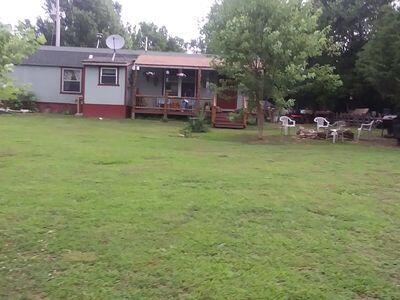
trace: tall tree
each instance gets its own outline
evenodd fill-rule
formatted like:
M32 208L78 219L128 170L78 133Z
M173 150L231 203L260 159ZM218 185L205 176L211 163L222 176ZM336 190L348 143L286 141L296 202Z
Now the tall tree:
M146 36L148 40L148 51L165 51L182 52L186 49L184 47L185 45L184 40L178 37L169 35L167 28L165 26L159 27L153 23L141 22L138 26L130 30L134 49L145 49Z
M185 45L187 51L193 53L206 53L207 51L206 43L203 37L200 37L196 39L193 39Z
M249 107L257 107L258 121L258 137L263 139L264 117L264 112L261 101L268 97L272 97L279 106L289 106L293 104L293 100L287 98L290 92L307 79L312 79L315 75L315 69L318 65L313 66L314 70L310 70L309 58L320 55L326 50L331 48L327 34L328 29L318 30L318 22L319 13L315 11L310 3L299 0L248 0L244 2L240 0L225 0L220 3L214 4L208 17L208 21L203 29L210 49L219 57L215 67L229 78L234 79L239 86L249 97Z
M65 13L65 18L62 18L61 25L61 45L66 46L95 47L97 40L96 33L101 33L105 36L112 34L118 34L125 35L126 33L121 21L121 5L117 2L110 0L60 0L60 5L61 11ZM51 18L55 5L55 0L45 0L44 7L49 18L43 19L39 17L37 21L37 26L38 32L42 33L46 38L47 44L51 45L55 42L54 33L54 23Z
M369 41L364 46L362 50L359 54L359 58L356 64L358 72L371 84L375 87L382 97L389 100L400 108L400 11L391 6L384 6L381 11L381 14L377 21Z
M20 23L14 31L10 26L4 25L0 23L0 100L11 100L15 98L20 89L15 86L9 76L9 74L12 70L14 65L20 63L25 57L34 52L37 47L44 42L44 38L40 36L36 36L34 31L29 24Z
M339 56L334 58L324 55L317 60L321 64L330 64L336 67L336 71L341 77L344 83L337 96L343 100L348 99L350 95L360 98L364 96L363 92L368 89L368 84L355 72L355 64L357 59L357 55L368 40L373 27L374 22L378 17L380 8L384 5L391 3L394 0L314 0L313 2L315 7L322 10L322 14L319 20L320 28L330 27L330 34L339 46Z

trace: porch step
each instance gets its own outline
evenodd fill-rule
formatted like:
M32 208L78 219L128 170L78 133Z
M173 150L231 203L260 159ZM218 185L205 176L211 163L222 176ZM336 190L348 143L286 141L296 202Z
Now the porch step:
M224 112L221 112L217 113L215 118L214 125L215 128L224 128L241 129L245 128L244 122L243 119L232 121L229 120L229 113Z

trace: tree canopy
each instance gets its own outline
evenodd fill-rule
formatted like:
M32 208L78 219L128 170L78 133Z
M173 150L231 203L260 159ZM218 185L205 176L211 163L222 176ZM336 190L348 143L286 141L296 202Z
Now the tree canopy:
M220 73L234 79L243 91L249 96L250 106L257 107L258 117L259 137L262 138L262 132L264 116L260 101L266 98L273 98L278 106L290 106L294 102L286 97L305 80L313 79L319 66L315 65L310 68L309 59L327 52L332 52L333 46L327 36L328 28L318 29L318 20L320 12L315 10L310 3L297 0L272 0L268 1L260 0L248 0L244 2L240 0L225 0L214 5L203 30L210 50L218 56L216 67ZM328 79L338 80L332 73L332 69L324 69Z
M65 13L65 17L61 21L61 45L66 46L95 47L97 40L96 33L101 33L106 36L112 34L118 34L125 35L125 31L121 19L121 5L117 2L114 3L112 0L60 0L60 10ZM43 19L39 17L36 24L39 32L46 36L47 44L51 45L54 44L54 23L51 19ZM45 0L44 6L48 17L51 17L53 9L55 6L55 0Z
M165 26L159 27L153 23L141 22L137 27L129 28L129 34L131 38L132 42L132 48L137 49L145 49L146 36L148 39L148 50L153 51L166 51L183 52L184 50L185 44L184 40L180 38L175 36L171 36Z
M14 65L20 63L25 57L34 52L39 45L44 42L44 37L36 37L34 30L21 22L14 31L10 26L4 25L0 22L0 100L11 100L15 98L20 89L15 86L9 76L9 74L12 70Z
M335 95L331 95L331 109L345 101L351 96L355 97L363 101L373 96L369 83L357 74L355 67L358 54L368 40L373 29L375 20L378 18L380 9L383 5L390 4L393 0L313 0L313 4L316 9L320 9L322 13L318 21L320 30L329 26L330 29L328 33L339 46L338 51L340 55L333 57L325 54L318 58L317 62L322 65L327 64L335 66L337 74L339 74L343 82L343 86L339 89ZM309 90L317 100L315 96L319 92L318 88ZM329 95L324 99L324 103L328 102Z
M377 20L369 41L364 46L362 50L359 54L359 58L357 62L357 71L374 87L375 87L382 97L388 99L400 107L400 11L390 6L384 6L381 11L381 15Z
M145 38L148 37L148 49L156 51L172 51L181 52L185 50L185 44L184 40L176 36L171 36L168 32L165 26L159 27L153 23L141 22L136 26L128 25L124 26L121 19L121 15L122 7L120 3L109 0L60 0L60 5L61 11L65 13L65 17L61 21L61 46L94 47L97 43L97 33L102 33L105 38L111 34L119 34L125 38L125 48L140 49L144 49L145 43ZM55 6L55 0L45 0L44 5L48 18L38 18L36 24L37 32L43 34L46 38L48 45L54 45L55 41L55 27L54 22L51 18L53 10Z

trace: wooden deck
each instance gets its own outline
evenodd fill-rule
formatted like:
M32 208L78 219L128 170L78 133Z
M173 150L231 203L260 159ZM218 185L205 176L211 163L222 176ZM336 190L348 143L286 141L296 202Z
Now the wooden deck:
M188 116L192 116L196 115L196 110L192 109L181 109L183 110L176 109L172 109L166 108L168 109L153 107L135 107L132 111L133 113L138 114L146 114L159 115L163 115Z

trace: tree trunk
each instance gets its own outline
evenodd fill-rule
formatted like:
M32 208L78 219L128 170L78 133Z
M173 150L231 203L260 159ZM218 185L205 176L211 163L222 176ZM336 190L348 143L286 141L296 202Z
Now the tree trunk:
M263 106L261 101L257 101L257 117L258 135L258 139L261 140L265 137L263 137L263 132L265 120L264 111Z

